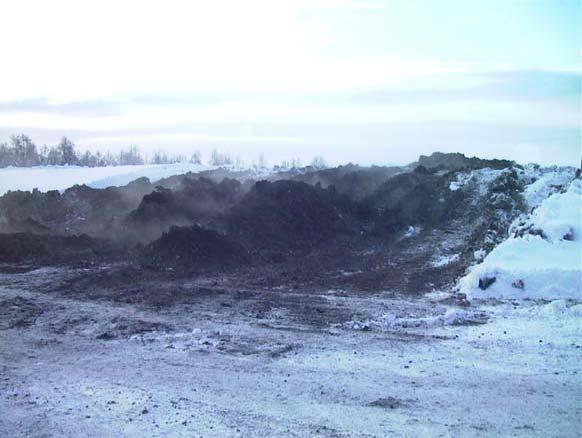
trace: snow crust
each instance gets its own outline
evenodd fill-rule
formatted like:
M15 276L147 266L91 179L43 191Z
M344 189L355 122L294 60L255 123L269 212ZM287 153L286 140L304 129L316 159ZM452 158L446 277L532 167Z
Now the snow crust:
M569 306L566 300L560 299L562 300L555 300L547 304L538 306L533 306L510 311L508 316L517 317L523 317L533 319L562 320L565 321L582 317L582 304L577 304Z
M368 330L372 329L393 331L402 329L421 328L425 329L446 326L480 324L487 322L488 316L485 312L479 311L467 311L462 309L450 307L446 310L444 314L440 314L421 317L399 317L392 313L387 313L377 318L363 321L349 321L343 324L344 328L360 330Z
M474 186L478 190L480 195L484 196L487 192L488 186L504 172L509 171L506 169L499 169L484 168L475 170L467 172L460 172L456 175L456 179L449 184L449 190L454 191L461 189L463 189L468 186Z
M538 206L551 195L558 192L562 187L567 186L570 181L574 178L575 169L557 167L543 168L539 169L530 165L525 167L524 170L525 176L536 180L526 186L523 195L525 201L528 207L532 209Z
M466 294L469 299L485 299L489 298L508 299L518 298L525 299L582 299L582 180L574 179L565 192L552 194L546 199L529 215L516 221L511 227L510 236L485 257L482 263L473 267L467 276L460 280L460 291ZM556 190L558 185L571 178L570 172L550 172L526 188L524 196L529 205L535 205L544 195ZM487 286L484 282L493 282Z

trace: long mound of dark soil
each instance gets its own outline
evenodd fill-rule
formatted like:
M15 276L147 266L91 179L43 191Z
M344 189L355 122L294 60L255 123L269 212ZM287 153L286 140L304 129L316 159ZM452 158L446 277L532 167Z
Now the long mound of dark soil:
M192 272L200 270L220 270L246 264L249 260L247 253L242 246L213 230L206 229L197 225L188 227L172 227L158 239L145 246L140 252L139 259L142 265L149 268L166 270L171 269L183 272Z

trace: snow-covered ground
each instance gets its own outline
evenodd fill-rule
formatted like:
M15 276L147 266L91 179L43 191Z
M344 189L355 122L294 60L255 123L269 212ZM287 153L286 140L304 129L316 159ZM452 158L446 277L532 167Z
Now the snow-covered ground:
M32 190L36 188L42 191L55 190L63 190L77 184L85 184L91 187L98 188L124 185L140 177L148 177L152 182L169 176L210 169L213 167L188 163L175 163L177 164L96 167L64 166L48 166L24 168L14 167L0 169L0 195L12 190Z
M542 178L525 188L525 198L529 206L535 207L532 213L516 220L510 230L510 236L485 257L481 263L473 267L471 271L460 283L460 288L469 298L476 299L488 298L553 299L564 298L582 300L582 180L576 179L570 182L572 175L551 173L546 178ZM557 192L561 187L565 187L562 192Z
M498 437L578 437L582 420L581 339L579 308L559 301L548 305L498 305L466 310L443 304L444 293L413 299L383 294L368 296L330 293L261 291L242 299L218 291L197 297L194 305L158 309L40 292L44 288L37 282L59 281L64 271L4 275L0 287L1 310L5 313L0 332L0 435L13 437L78 436L227 437ZM315 326L301 322L299 302L318 306L322 315L364 313L379 324L360 326L347 324ZM109 339L99 335L107 330L128 328L162 323L172 327ZM277 306L266 312L253 311L272 296Z

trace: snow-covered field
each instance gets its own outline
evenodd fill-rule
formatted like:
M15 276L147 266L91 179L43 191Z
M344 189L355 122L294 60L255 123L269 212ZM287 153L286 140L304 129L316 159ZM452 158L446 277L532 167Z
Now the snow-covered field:
M77 184L84 184L94 188L104 188L110 186L121 186L141 177L148 177L152 182L169 176L210 169L213 167L188 163L175 163L177 164L156 165L120 166L98 167L60 166L49 166L25 168L13 167L0 169L0 195L12 190L32 190L36 188L42 191L55 190L63 190Z
M78 436L227 437L434 437L578 437L582 418L581 342L580 309L563 302L527 305L503 304L466 310L442 303L447 294L431 294L414 300L383 294L365 297L360 294L262 291L243 299L217 291L195 298L192 305L169 307L164 310L39 292L44 281L58 282L65 270L3 276L0 292L6 325L16 313L21 319L26 308L35 321L16 319L15 326L0 329L0 435L13 437ZM323 316L332 312L367 314L366 320L379 322L366 327L346 324L319 327L300 322L298 302L318 306ZM173 329L151 329L108 339L101 334L162 323ZM265 313L253 311L272 298L278 304ZM474 312L482 313L480 323L474 325Z

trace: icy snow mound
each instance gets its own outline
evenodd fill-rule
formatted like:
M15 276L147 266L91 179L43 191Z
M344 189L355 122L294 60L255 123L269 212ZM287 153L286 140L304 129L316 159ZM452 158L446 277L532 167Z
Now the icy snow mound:
M122 186L136 179L143 177L149 178L151 182L164 178L189 172L198 172L212 168L207 166L188 163L175 163L177 164L158 165L113 166L103 167L58 166L42 166L26 168L16 168L12 167L0 169L0 196L9 191L21 190L30 191L36 188L41 191L58 190L64 190L77 184L85 184L94 188L103 188L111 186Z
M404 329L427 328L433 328L446 326L465 325L483 324L487 322L488 318L487 313L480 311L470 311L454 308L448 308L444 314L435 315L423 317L398 317L390 312L375 319L370 319L362 321L348 321L340 325L344 328L359 330L363 330L396 331Z
M564 187L574 178L575 170L572 168L551 168L535 170L526 165L525 171L526 175L537 178L533 183L528 185L524 191L523 196L528 208L532 209L540 205L544 200Z
M542 202L524 222L513 228L513 235L496 247L480 264L473 267L469 274L460 281L460 291L466 294L469 299L485 299L489 298L512 299L567 299L582 300L582 180L576 179L570 183L567 192L553 194Z
M569 306L566 300L556 300L541 306L534 306L530 308L520 309L514 311L514 314L534 318L540 318L556 320L561 320L573 318L582 318L582 304L578 304Z
M455 191L469 187L475 187L478 191L479 195L483 196L486 195L489 185L505 172L509 172L509 169L497 169L484 168L465 172L460 172L456 175L456 179L449 184L449 190Z

